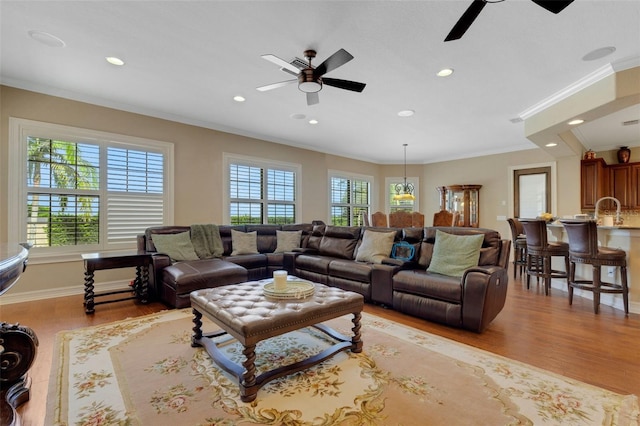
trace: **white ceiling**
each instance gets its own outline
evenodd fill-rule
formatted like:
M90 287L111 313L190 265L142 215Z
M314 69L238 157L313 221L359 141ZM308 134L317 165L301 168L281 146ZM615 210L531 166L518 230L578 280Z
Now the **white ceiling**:
M640 56L640 1L577 0L556 16L528 0L511 0L487 5L462 39L445 43L443 39L472 1L42 1L1 1L0 6L1 42L0 77L2 84L310 149L383 164L403 162L402 144L406 142L409 163L425 163L534 148L517 119L521 113L610 63L634 63ZM311 48L318 51L315 66L342 47L356 58L325 76L367 83L362 94L324 86L317 106L306 106L305 95L293 85L262 93L254 88L292 78L260 55L270 53L289 61ZM585 147L597 150L640 145L640 125L620 127L620 122L640 118L640 109L636 106L606 118L602 124L585 123L575 133ZM29 37L29 30L43 31L65 41L65 47L50 47ZM580 59L589 52L608 46L617 48L613 54L589 62ZM127 63L121 68L108 64L103 58L114 55ZM451 66L456 72L448 78L435 77L437 70ZM416 110L412 118L397 117L398 110ZM246 97L244 104L232 101L235 94ZM307 124L310 118L319 120L317 125ZM290 118L295 114L304 114L305 119Z

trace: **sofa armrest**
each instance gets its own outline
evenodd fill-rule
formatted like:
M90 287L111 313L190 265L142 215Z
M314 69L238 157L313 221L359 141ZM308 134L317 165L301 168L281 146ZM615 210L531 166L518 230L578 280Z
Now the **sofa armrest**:
M415 269L419 268L419 264L415 261L406 261L398 259L390 258L384 258L381 263L385 265L393 266L399 268L398 270L403 269Z
M508 274L506 269L499 266L478 266L466 270L462 278L462 323L464 328L478 332L482 332L498 314L503 308L505 303L508 283Z
M375 302L389 307L393 306L393 277L402 267L402 265L378 264L372 264L371 291L371 299Z

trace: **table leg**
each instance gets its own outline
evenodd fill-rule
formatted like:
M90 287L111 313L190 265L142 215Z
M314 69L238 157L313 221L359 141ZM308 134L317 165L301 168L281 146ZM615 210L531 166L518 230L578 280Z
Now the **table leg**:
M243 363L244 371L240 385L241 399L244 402L250 402L256 399L259 386L256 385L256 375L255 362L256 356L255 351L256 345L244 346L243 353L246 359Z
M140 302L144 304L148 303L148 282L149 272L147 266L137 266L136 269L136 277L134 281L134 290L136 297Z
M360 324L361 317L361 313L356 311L353 315L352 322L355 325L352 329L354 335L351 341L352 343L351 351L354 353L358 353L362 352L363 343L361 339L361 322Z
M85 292L84 297L85 313L90 314L95 312L94 303L94 272L88 269L85 273Z
M202 328L202 320L201 322L202 314L197 310L193 308L192 312L194 316L193 320L194 326L192 330L194 333L192 337L191 346L194 347L199 347L203 345L200 342L203 336L201 326Z

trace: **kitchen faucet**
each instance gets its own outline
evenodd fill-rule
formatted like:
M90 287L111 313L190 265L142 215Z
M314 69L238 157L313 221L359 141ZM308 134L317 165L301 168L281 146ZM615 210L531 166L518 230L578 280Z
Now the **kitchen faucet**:
M608 196L607 197L603 197L597 200L596 204L595 205L595 211L594 218L597 222L598 216L598 208L601 201L608 199L613 200L616 204L616 218L614 224L615 225L620 225L622 224L621 213L621 206L620 202L617 198Z

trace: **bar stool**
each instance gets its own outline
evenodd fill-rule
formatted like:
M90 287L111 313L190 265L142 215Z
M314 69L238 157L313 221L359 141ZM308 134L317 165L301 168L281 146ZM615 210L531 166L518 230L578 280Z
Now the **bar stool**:
M594 313L598 315L601 293L623 294L625 316L629 314L628 301L627 269L626 254L624 250L598 246L597 228L596 221L592 220L587 221L573 220L561 220L568 235L570 250L569 299L569 303L572 304L573 294L573 289L577 288L593 292ZM621 278L621 284L605 282L601 280L601 266L612 266L620 268ZM592 280L575 280L576 263L592 264Z
M547 238L547 232L546 221L538 219L522 219L521 222L525 231L527 247L526 259L527 287L529 289L530 277L533 276L544 279L545 295L549 294L552 278L562 278L567 279L567 285L569 282L569 244L562 242L549 242ZM563 256L565 264L565 271L557 270L552 269L552 256Z
M524 228L521 222L518 219L512 218L507 219L510 226L512 237L512 243L514 250L514 259L513 263L514 267L514 280L516 277L517 271L519 270L521 276L526 265L527 243Z

